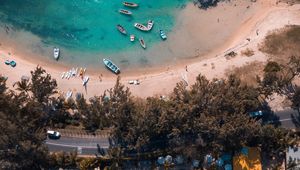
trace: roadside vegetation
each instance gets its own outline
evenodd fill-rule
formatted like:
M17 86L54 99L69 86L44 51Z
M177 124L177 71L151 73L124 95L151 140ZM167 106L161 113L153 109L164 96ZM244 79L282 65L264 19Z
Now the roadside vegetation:
M121 167L124 159L129 157L135 160L139 160L143 158L154 159L161 155L169 154L174 155L182 155L189 160L196 159L203 163L204 156L208 154L217 157L224 153L238 153L243 146L258 147L270 158L280 157L287 147L296 145L297 139L296 133L250 116L249 112L265 109L263 99L275 92L284 94L294 77L300 74L300 60L295 57L291 59L290 65L283 66L275 62L269 62L264 69L264 76L259 79L257 87L241 83L241 80L234 75L230 75L225 79L217 79L209 80L200 74L196 79L196 83L187 89L184 83L178 83L172 94L166 99L151 97L144 99L137 98L131 95L130 90L120 83L119 78L114 87L98 97L87 100L83 96L74 100L69 98L67 102L63 96L58 96L56 91L57 85L55 80L40 67L31 72L31 80L22 80L16 83L13 91L7 88L4 79L0 78L0 137L0 157L1 169L37 169L55 167L69 168L80 167L102 166ZM62 153L49 155L44 142L46 138L46 128L63 128L70 125L81 127L90 132L107 128L111 129L111 147L107 153L99 152L98 158L90 159L77 158L76 154L70 154ZM299 107L297 96L294 95L294 107Z
M286 64L289 60L289 56L300 56L300 26L292 25L291 26L287 26L284 28L276 30L267 35L264 42L260 45L260 50L265 53L269 55L272 59L273 60L281 64Z
M264 67L264 63L255 61L256 62L252 62L241 67L237 67L230 69L226 70L226 73L224 73L228 76L232 74L234 74L240 79L242 84L246 84L250 86L258 87L257 75L261 75L265 72L263 72Z

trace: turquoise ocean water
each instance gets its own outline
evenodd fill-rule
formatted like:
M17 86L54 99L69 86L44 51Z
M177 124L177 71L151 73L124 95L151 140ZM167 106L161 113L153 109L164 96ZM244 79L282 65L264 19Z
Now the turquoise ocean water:
M87 66L97 67L99 59L104 58L109 58L118 64L123 65L126 69L134 66L139 67L147 65L150 61L148 51L151 51L151 47L158 43L163 43L160 38L158 33L159 29L163 29L168 33L172 32L176 20L176 16L186 4L188 0L134 0L140 5L137 9L124 7L121 0L0 0L0 19L1 25L8 24L15 28L18 31L29 32L40 39L40 44L33 45L43 49L43 55L52 60L52 48L55 46L60 47L62 51L61 61L71 65L83 63ZM129 34L134 34L136 38L140 37L144 38L148 46L147 50L143 50L136 40L133 44L129 40L129 35L125 36L119 33L116 27L117 23L123 25ZM149 19L155 20L155 24L153 30L147 33L139 31L133 27L134 22L146 24ZM118 9L127 9L133 12L133 16L126 16L118 13ZM21 44L30 43L22 39ZM164 58L162 56L157 56L152 59ZM169 59L162 59L161 61L167 62Z

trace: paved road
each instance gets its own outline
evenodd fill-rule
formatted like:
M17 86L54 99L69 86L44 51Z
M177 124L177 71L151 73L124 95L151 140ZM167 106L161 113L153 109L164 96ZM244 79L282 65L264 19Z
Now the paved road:
M282 111L275 112L275 115L279 117L279 121L280 121L282 127L289 128L296 128L295 125L292 120L292 115L296 116L297 118L298 112L292 109L286 109Z
M98 154L98 150L97 143L101 148L105 148L104 149L109 147L109 143L108 138L105 137L101 138L88 138L70 137L66 137L62 136L59 140L54 140L48 139L46 142L50 151L54 152L57 151L67 151L65 152L72 151L77 151L79 155L93 155ZM285 109L287 110L275 112L275 115L278 116L281 126L288 128L295 128L295 126L292 120L292 114L297 115L297 111L290 109Z
M106 149L109 147L109 143L108 138L86 138L70 137L66 137L62 136L60 139L56 140L48 139L47 138L46 143L48 146L49 150L53 152L58 151L67 151L65 152L73 151L77 151L78 154L83 155L91 155L98 154L98 149L97 144L102 148Z

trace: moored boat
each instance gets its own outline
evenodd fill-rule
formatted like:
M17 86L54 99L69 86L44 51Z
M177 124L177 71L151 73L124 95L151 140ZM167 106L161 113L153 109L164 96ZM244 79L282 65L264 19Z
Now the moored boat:
M64 79L66 73L64 71L61 76L62 79Z
M122 9L121 10L120 8L119 13L127 15L132 15L132 12L128 10Z
M132 43L135 39L135 37L132 33L130 36L130 40Z
M122 34L126 35L127 33L123 26L122 27L119 23L117 26L117 28Z
M68 92L67 90L66 96L66 100L67 100L72 97L73 92L70 90Z
M144 40L145 39L141 38L139 40L141 46L145 49L146 49L146 45Z
M89 80L89 77L87 76L86 75L83 79L83 86L87 86L86 85Z
M167 36L163 30L160 30L160 35L163 40L166 40L167 38Z
M104 57L103 62L108 69L109 69L116 74L119 74L120 72L120 68L113 63L113 62L108 59L105 59Z
M59 48L56 48L56 46L53 50L53 54L55 59L58 60L60 53L60 52Z
M136 28L143 31L149 31L148 27L144 26L144 25L139 23L135 23L134 26Z
M79 76L82 77L83 75L83 68L81 67L79 71Z
M154 22L153 20L149 20L148 23L147 27L149 31L150 30L153 28Z
M131 2L123 2L123 5L129 7L135 8L138 7L138 4Z

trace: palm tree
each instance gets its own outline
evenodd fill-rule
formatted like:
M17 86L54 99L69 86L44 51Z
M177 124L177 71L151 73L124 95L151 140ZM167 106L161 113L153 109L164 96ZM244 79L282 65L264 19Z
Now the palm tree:
M22 79L22 80L17 82L13 84L13 86L14 88L16 84L17 88L15 89L21 92L26 92L27 93L30 89L31 84L30 84L28 80Z

